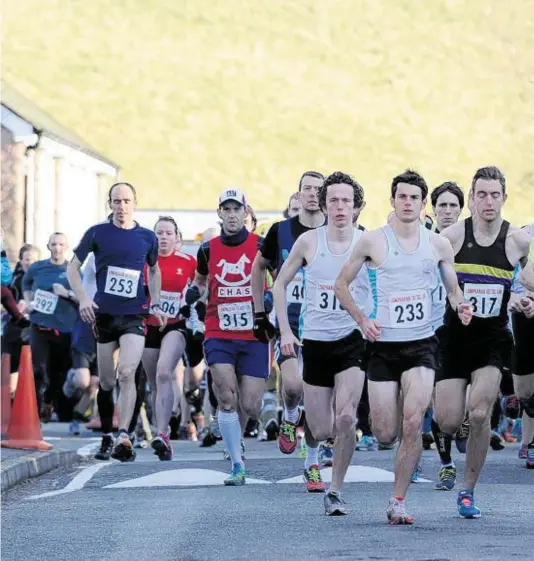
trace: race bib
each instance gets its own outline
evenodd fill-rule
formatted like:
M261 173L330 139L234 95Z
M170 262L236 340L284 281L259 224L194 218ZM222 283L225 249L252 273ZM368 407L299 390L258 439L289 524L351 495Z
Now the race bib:
M464 297L472 304L474 316L481 318L499 317L504 293L504 286L499 284L478 284L466 283L464 286Z
M252 329L253 325L253 319L252 306L251 302L242 302L238 303L218 304L219 327L223 331L247 331Z
M295 276L292 281L288 285L286 290L287 300L287 304L302 304L304 297L304 291L303 274L299 272Z
M51 315L55 312L57 305L59 297L55 294L50 292L38 289L34 294L33 307L34 310L44 314Z
M413 291L407 291L394 294L389 297L389 304L390 326L393 328L410 328L422 326L430 322L430 300L428 290L415 290Z
M334 281L318 280L316 286L315 308L323 311L334 312L343 312L345 311L335 294L334 289ZM351 294L353 291L352 285L350 288Z
M140 272L138 271L117 267L109 266L107 272L105 288L105 294L127 298L135 298L137 295L137 288L139 282Z
M432 299L434 303L439 304L444 304L446 297L446 293L445 288L443 284L440 284L438 288L435 289L432 295Z
M160 291L160 307L162 311L167 317L172 318L176 318L180 309L181 294L180 292L176 292Z

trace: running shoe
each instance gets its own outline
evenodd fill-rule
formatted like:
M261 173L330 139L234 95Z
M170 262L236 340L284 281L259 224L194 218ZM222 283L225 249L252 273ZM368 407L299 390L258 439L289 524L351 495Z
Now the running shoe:
M62 391L67 398L73 398L76 391L76 388L74 384L74 379L75 371L71 368L67 373L64 383L62 387Z
M324 467L332 467L333 463L334 455L334 439L328 439L323 443L321 443L319 451L319 458L320 464Z
M124 431L121 431L116 439L111 457L122 462L130 462L135 460L136 456L133 446L128 434Z
M298 441L296 434L296 424L286 420L283 420L280 429L278 441L279 448L282 453L288 455L293 453L297 447Z
M502 405L502 409L506 417L513 420L517 419L519 417L520 409L520 401L516 395L512 395L503 398Z
M339 492L331 491L326 493L324 497L324 506L326 515L331 516L340 516L347 515L348 511L346 507L346 503L341 498Z
M467 440L469 436L469 420L466 416L455 436L455 442L458 452L465 454L466 452Z
M491 431L490 441L490 445L493 450L495 451L499 451L504 449L503 439L499 433L495 431Z
M356 443L355 450L358 451L378 451L378 443L376 439L372 436L362 436L360 440Z
M534 469L534 443L532 443L528 445L527 457L526 462L526 468L529 469Z
M518 453L519 460L520 459L527 459L528 455L528 446L523 444L520 449Z
M214 437L213 433L208 430L203 437L201 442L200 447L209 447L213 446L217 443L217 439Z
M417 483L419 479L419 477L423 470L422 469L421 465L419 463L413 473L411 481L413 483Z
M73 420L69 425L69 435L78 436L81 434L80 421L76 420Z
M152 440L151 446L154 450L160 461L168 461L172 460L173 452L168 436L160 432L157 437Z
M113 438L107 434L102 437L101 444L99 449L95 454L94 458L98 460L106 461L110 459L113 448Z
M325 484L322 480L320 471L319 466L315 464L310 466L304 470L303 476L306 487L306 491L310 493L321 493L325 492Z
M514 421L514 425L512 430L512 434L516 439L517 441L521 441L522 437L522 419L519 418Z
M480 518L482 512L475 505L474 496L473 492L469 490L464 490L459 492L457 501L458 511L461 518L471 519Z
M240 463L234 463L232 471L228 478L224 480L224 486L240 486L246 484L246 473L244 465Z
M171 416L169 423L170 435L170 439L173 440L179 440L179 419L177 414L174 412Z
M407 514L405 508L405 504L404 500L400 500L392 498L389 501L386 513L387 515L388 523L392 525L412 525L414 522L414 517Z
M446 466L440 468L439 475L439 481L436 485L436 490L444 490L449 491L453 489L455 485L456 481L456 466Z

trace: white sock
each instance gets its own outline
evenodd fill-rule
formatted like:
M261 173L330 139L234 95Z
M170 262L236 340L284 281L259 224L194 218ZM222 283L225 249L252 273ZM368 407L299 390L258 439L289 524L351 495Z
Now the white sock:
M238 463L243 465L241 453L241 444L242 432L238 414L237 412L226 412L219 410L218 413L218 422L220 431L226 448L231 458L232 465Z
M294 424L296 424L298 420L298 416L299 410L298 406L293 409L288 409L286 406L284 409L284 420L288 421Z
M307 470L310 466L319 464L318 456L319 450L319 445L315 448L313 448L308 445L306 451L307 453L305 463L305 467Z

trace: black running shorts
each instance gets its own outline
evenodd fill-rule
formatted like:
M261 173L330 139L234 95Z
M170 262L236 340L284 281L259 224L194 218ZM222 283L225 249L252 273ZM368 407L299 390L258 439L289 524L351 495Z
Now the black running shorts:
M368 351L369 359L367 372L368 380L375 382L400 382L403 373L413 368L424 367L434 370L436 369L436 359L438 340L436 336L431 337L420 340L405 342L377 342L368 343Z
M515 342L512 364L512 370L514 375L522 376L534 374L534 318L528 319L523 313L512 313L512 323Z
M358 329L342 339L332 341L320 341L304 339L302 348L303 370L303 381L312 386L333 388L335 384L335 376L339 373L353 367L362 368L366 342Z
M125 315L113 316L109 314L98 313L96 316L96 328L97 342L101 344L105 344L113 342L118 342L121 336L128 334L133 334L145 337L146 333L146 316L142 315Z

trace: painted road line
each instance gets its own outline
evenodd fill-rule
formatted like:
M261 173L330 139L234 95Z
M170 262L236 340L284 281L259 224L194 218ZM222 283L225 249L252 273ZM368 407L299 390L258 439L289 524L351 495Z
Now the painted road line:
M344 483L357 483L361 482L374 483L379 483L383 482L394 483L394 473L383 469L368 466L350 465L344 480ZM297 476L277 481L277 483L286 483L291 484L298 483L302 483L303 479L303 475ZM321 469L321 474L323 481L330 483L332 476L332 468L327 468L325 469ZM431 481L420 477L417 482L427 483L431 483Z
M62 489L28 497L27 500L35 500L43 498L51 497L60 495L80 490L85 486L98 471L110 464L104 463L99 463L87 467L77 474L66 487Z
M138 478L123 481L103 487L107 489L150 487L168 487L172 486L183 487L217 486L224 485L224 481L230 474L214 470L202 469L179 469L162 471ZM265 480L246 477L247 484L269 484L270 482Z

